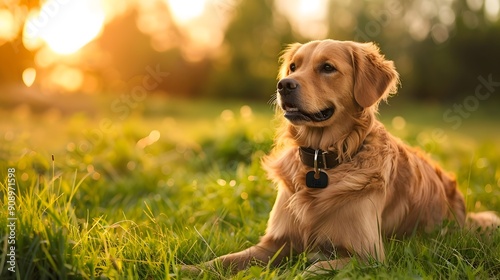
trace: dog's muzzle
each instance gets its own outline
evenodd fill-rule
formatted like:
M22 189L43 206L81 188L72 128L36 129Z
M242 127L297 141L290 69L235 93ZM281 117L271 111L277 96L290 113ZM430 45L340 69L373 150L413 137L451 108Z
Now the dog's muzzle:
M306 112L300 108L299 102L300 96L300 85L295 79L289 78L284 78L278 82L277 87L277 91L280 96L281 103L280 105L284 112L284 117L293 122L305 121L314 122L320 122L325 121L332 117L334 113L334 107L330 107L315 113Z

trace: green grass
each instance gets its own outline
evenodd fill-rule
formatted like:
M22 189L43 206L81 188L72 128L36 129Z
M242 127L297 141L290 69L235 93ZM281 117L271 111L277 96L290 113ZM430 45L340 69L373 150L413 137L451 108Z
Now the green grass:
M2 208L0 212L1 237L0 244L0 279L171 279L190 279L176 270L180 263L195 264L229 252L240 250L254 244L264 232L268 215L276 193L260 166L260 158L271 149L274 125L272 107L265 104L250 104L203 101L191 102L150 97L154 100L139 104L124 118L109 110L110 100L101 101L89 113L61 114L58 110L31 112L24 105L0 111L0 169ZM459 129L454 130L441 121L442 107L392 106L383 106L381 117L391 131L413 145L422 145L447 169L455 172L466 197L468 210L475 211L486 209L500 211L500 156L498 120L480 112L467 119ZM362 265L354 261L346 268L331 274L331 278L392 279L474 279L495 278L500 275L500 233L496 233L490 238L481 238L476 234L457 230L442 236L439 232L386 242L387 262ZM298 276L308 264L303 255L297 257L281 267L253 267L234 276L222 270L202 275L199 279L292 279ZM8 168L16 168L16 274L8 272L7 191ZM390 124L397 115L405 117L406 125L398 130ZM434 129L442 129L446 138L432 137ZM422 120L422 109L426 112Z

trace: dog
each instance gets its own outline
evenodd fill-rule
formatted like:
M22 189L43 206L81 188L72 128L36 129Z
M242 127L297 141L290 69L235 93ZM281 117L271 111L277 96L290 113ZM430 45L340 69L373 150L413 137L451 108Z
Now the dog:
M279 264L290 255L304 253L319 258L307 269L307 273L319 273L343 268L355 256L364 263L373 260L384 262L383 237L403 237L418 231L429 232L449 221L459 226L494 228L500 226L500 219L492 212L471 213L467 216L463 196L457 188L456 180L419 150L408 146L388 132L376 117L379 103L395 93L399 84L399 75L392 61L386 60L375 43L361 43L349 41L322 40L291 44L282 54L277 86L276 102L278 115L284 120L278 130L273 151L262 160L269 177L277 186L277 197L269 217L266 231L258 244L240 252L224 255L201 266L209 268L218 264L236 271L243 270L251 264ZM195 266L183 266L180 270L193 272L202 270Z

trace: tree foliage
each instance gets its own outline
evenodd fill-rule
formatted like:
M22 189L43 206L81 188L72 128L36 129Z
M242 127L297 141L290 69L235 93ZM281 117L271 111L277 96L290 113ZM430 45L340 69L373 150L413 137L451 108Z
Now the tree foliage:
M217 57L214 62L214 72L206 89L206 95L213 96L235 98L260 99L270 98L274 92L278 63L277 57L286 42L290 42L294 40L290 26L285 17L274 10L272 1L266 0L255 0L251 1L241 1L235 12L234 19L228 27L221 53Z

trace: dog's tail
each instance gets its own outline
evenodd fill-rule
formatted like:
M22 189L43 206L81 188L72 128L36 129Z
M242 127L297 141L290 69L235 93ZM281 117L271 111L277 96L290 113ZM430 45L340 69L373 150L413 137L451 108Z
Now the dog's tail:
M489 231L500 230L500 219L495 212L491 211L483 211L485 212L472 213L468 213L466 217L465 227L471 230Z

